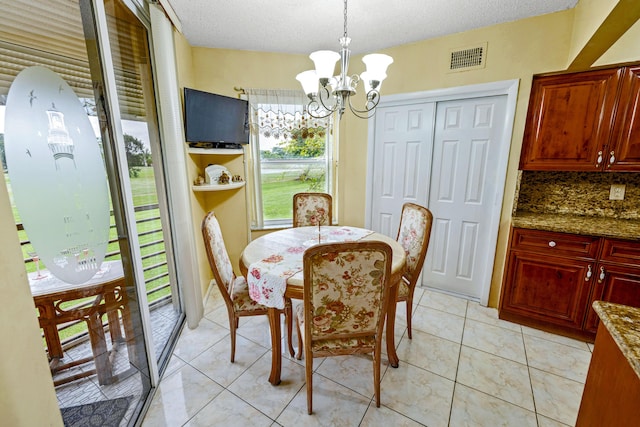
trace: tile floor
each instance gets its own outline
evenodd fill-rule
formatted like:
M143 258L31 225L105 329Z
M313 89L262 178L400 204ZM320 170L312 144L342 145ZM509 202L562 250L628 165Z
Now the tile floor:
M204 318L196 330L184 329L142 426L211 426L215 425L252 426L448 426L571 426L575 423L591 355L592 345L499 320L495 309L485 308L474 302L418 288L414 300L413 339L407 339L404 303L398 306L396 337L400 368L391 368L383 357L380 409L376 408L373 399L372 369L370 358L362 356L346 356L314 360L314 415L307 415L304 363L283 355L282 383L275 387L268 383L271 356L267 316L240 319L235 364L229 362L230 342L226 309L216 289L208 299Z

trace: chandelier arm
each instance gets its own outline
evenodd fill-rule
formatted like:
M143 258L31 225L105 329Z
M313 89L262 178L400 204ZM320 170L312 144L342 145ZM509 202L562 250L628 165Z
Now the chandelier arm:
M316 119L323 119L328 117L334 113L334 111L329 110L328 109L327 114L316 114L312 111L320 111L318 108L312 109L311 106L314 102L317 104L317 102L313 101L311 101L308 105L307 109L307 113L312 117Z
M333 112L338 108L337 105L337 99L335 104L333 105L329 105L325 104L324 100L329 100L331 96L332 95L327 87L321 87L317 97L319 101L319 104L316 99L316 104L321 105L323 109ZM325 95L323 100L322 94L324 93ZM334 97L335 99L335 94Z
M312 97L307 105L307 111L312 118L322 119L327 117L334 113L337 107L337 104L330 108L326 106L322 98L322 92L319 92L317 96ZM327 100L330 95L327 88L322 88L320 89L326 93ZM325 110L327 113L323 114Z
M380 96L378 91L372 90L366 94L367 98L367 101L363 110L354 107L351 101L351 98L349 98L349 107L352 112L357 116L361 118L368 118L372 117L375 113L375 109L380 101Z

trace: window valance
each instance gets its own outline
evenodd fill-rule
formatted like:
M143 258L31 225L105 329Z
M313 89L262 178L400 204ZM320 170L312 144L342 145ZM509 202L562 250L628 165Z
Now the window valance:
M302 131L302 137L313 137L317 131L322 137L329 130L330 118L318 119L311 117L306 110L308 99L302 91L298 90L245 89L250 108L250 121L251 131L267 137L289 139L294 131Z

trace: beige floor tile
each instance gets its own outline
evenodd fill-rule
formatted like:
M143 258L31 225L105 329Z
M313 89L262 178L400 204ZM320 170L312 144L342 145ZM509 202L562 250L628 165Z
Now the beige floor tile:
M517 426L522 427L530 426L535 427L537 426L535 413L463 385L458 383L456 385L453 400L451 417L449 426L453 427L470 426L468 427L487 426L496 427L500 426L509 427Z
M413 331L418 330L458 343L461 342L465 319L462 317L431 308L426 307L419 305L413 315L412 324Z
M521 325L503 320L498 318L498 310L495 308L481 306L479 303L473 302L468 302L467 311L467 319L470 319L507 329L517 332L521 332Z
M401 364L398 369L389 368L382 379L381 390L381 403L399 413L420 423L432 427L447 426L449 417L453 393L454 382L445 378L409 364Z
M302 387L293 399L276 419L277 423L284 427L315 426L326 426L341 427L358 426L369 406L370 400L348 388L334 382L320 375L314 375L312 381L313 392L312 396L313 404L312 408L313 412L310 416L307 410L307 398L306 385Z
M538 369L580 382L584 383L588 370L591 358L591 352L586 348L581 350L576 348L528 335L524 335L524 340L527 354L528 366Z
M467 305L467 300L431 290L425 290L423 295L419 302L419 305L431 308L464 317L466 315Z
M578 411L584 386L582 383L558 376L553 374L530 368L530 374L536 408L537 413L559 422L570 425L575 425Z
M527 365L522 364L462 345L457 378L457 382L531 411L535 410Z
M589 345L585 342L555 334L533 328L522 326L522 331L524 335L528 335L532 336L572 347L582 350L589 350Z
M227 387L234 381L247 369L263 356L268 353L270 356L271 351L241 336L236 336L236 351L234 364L230 360L230 338L221 341L206 350L193 360L190 364L197 369L224 387Z
M176 346L173 354L179 357L186 362L190 362L192 360L205 350L221 340L226 338L229 332L228 330L213 322L203 317L197 328L193 329L186 327L183 330Z
M403 337L398 347L397 352L402 367L403 362L411 364L447 378L451 380L455 380L460 350L460 344L417 330L413 332L413 339L409 340L407 336Z
M178 357L179 356L172 355L163 374L163 378L167 377L185 365L185 362Z
M537 414L538 422L538 427L568 427L568 425L557 421L547 417Z
M374 397L373 361L371 355L354 355L352 356L343 356L327 357L321 365L317 368L315 372L351 389L370 399ZM381 378L388 366L386 359L381 362Z
M203 409L184 426L189 427L231 426L238 427L270 427L274 421L269 418L243 400L234 395L225 389L217 396Z
M186 365L173 374L163 379L157 390L142 425L153 427L160 426L177 426L185 423L195 415L223 390L222 387L189 365Z
M382 405L378 409L375 405L374 401L369 407L360 425L360 426L365 427L418 427L423 425Z
M305 382L304 368L298 364L287 360L282 360L281 384L274 386L268 382L271 366L271 354L267 353L262 357L229 386L228 390L241 398L274 420L289 403L303 386Z
M466 321L462 343L464 345L511 360L519 363L526 364L526 358L522 334L514 331L468 319Z

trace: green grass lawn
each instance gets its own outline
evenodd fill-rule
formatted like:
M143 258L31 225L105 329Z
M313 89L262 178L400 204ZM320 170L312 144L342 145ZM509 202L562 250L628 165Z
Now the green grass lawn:
M309 172L305 181L300 179L301 173L297 171L284 172L280 174L275 174L263 175L262 185L263 215L266 220L284 219L293 218L293 195L299 192L325 191L325 185L324 172L321 168Z

